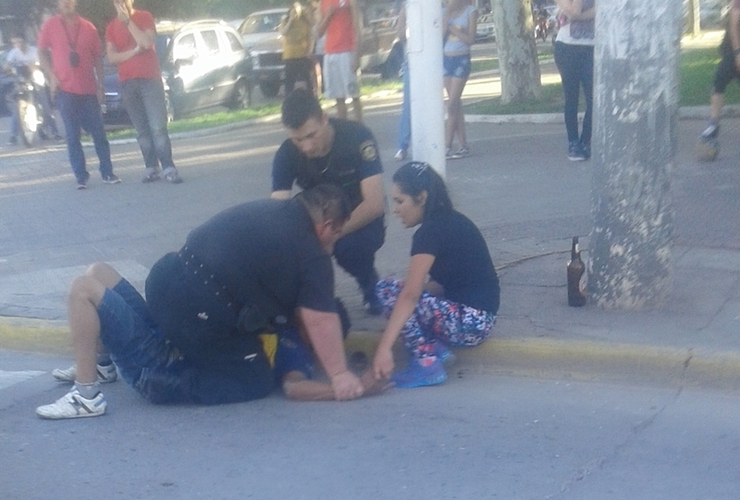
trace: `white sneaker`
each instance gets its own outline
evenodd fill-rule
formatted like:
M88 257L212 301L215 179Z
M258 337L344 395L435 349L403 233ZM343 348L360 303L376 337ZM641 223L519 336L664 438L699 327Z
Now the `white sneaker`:
M42 418L51 419L64 419L99 416L104 414L107 406L108 405L101 391L92 399L83 398L76 387L54 403L38 407L35 412Z
M110 383L117 380L117 373L115 365L112 363L108 365L97 365L97 381L101 383ZM54 378L59 382L74 383L76 376L76 366L74 365L66 369L54 369L51 373Z

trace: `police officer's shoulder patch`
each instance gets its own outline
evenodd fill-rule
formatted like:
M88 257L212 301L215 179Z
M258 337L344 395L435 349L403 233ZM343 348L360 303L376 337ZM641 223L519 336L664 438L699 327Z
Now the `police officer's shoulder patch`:
M376 160L378 156L374 141L368 140L360 144L360 152L363 160L368 161L372 161Z

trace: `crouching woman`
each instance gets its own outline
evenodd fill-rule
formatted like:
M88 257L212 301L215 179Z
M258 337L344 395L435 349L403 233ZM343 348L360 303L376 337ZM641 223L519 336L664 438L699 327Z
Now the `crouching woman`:
M389 319L376 349L372 368L377 379L390 377L395 386L405 388L440 384L448 378L443 363L453 358L449 347L476 346L486 340L492 331L499 305L499 281L485 240L473 222L453 208L443 179L427 163L411 162L400 167L393 177L392 196L393 212L407 228L419 226L413 237L410 264L404 281L385 279L377 284L376 291ZM394 373L392 346L400 335L410 359L406 369Z

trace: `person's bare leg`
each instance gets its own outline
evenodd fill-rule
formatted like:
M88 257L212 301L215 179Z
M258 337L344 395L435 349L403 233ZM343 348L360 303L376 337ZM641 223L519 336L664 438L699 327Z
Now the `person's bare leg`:
M461 96L466 80L452 77L447 77L445 80L445 86L448 95L446 131L446 147L451 148L456 133L460 141L460 147L468 147L462 142L464 135L460 137L460 119L462 114L461 101Z
M355 116L357 122L362 123L362 117L363 119L362 112L362 104L360 98L361 97L357 97L352 99L354 112Z
M724 95L720 93L713 93L710 97L710 107L709 118L718 124L724 100Z
M112 288L121 278L119 274L107 264L100 263L91 265L84 275L76 278L71 286L67 301L69 326L71 332L76 365L76 381L83 384L91 384L97 381L97 355L99 350L100 324L97 308L107 288Z
M338 118L342 119L346 119L347 117L347 109L346 100L343 98L336 100L337 116Z

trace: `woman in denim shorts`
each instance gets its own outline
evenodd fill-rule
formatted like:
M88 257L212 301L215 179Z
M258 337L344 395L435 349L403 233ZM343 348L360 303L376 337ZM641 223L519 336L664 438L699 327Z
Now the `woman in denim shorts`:
M477 11L469 0L451 0L443 13L443 25L445 30L443 51L444 59L444 85L448 96L447 111L447 119L445 131L446 158L451 159L463 158L470 154L466 138L464 116L462 107L461 96L471 71L470 48L474 41L477 19ZM453 152L452 144L456 134L459 142L459 149Z

